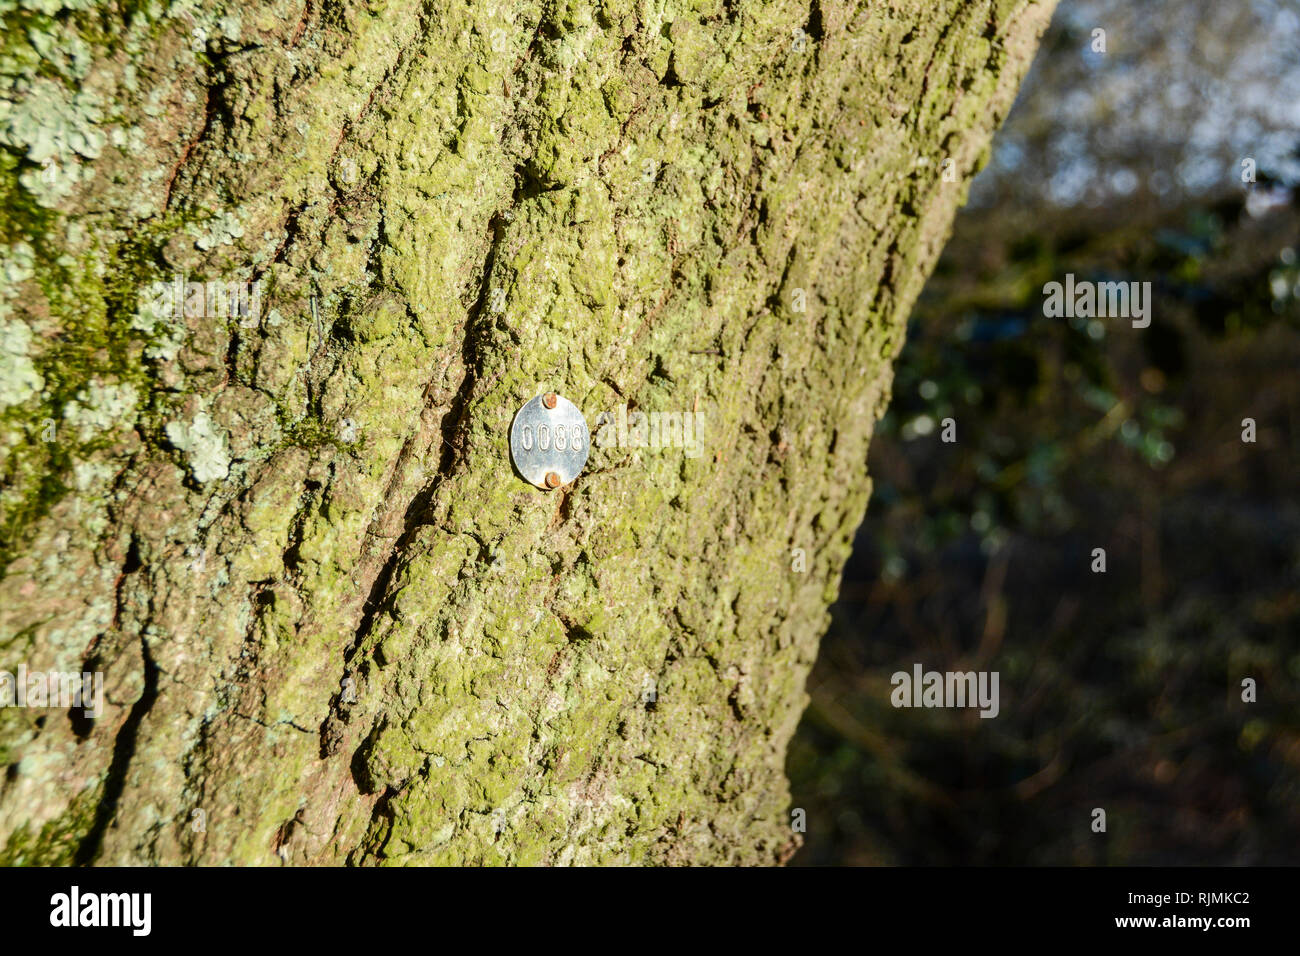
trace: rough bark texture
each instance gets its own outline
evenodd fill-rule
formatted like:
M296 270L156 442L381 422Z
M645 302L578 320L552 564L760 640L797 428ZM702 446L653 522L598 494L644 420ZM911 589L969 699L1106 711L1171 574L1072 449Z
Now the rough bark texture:
M0 668L104 672L107 702L97 720L55 709L0 709L0 847L7 862L456 863L772 862L793 851L783 753L804 705L803 685L870 489L863 464L910 308L1028 62L1052 4L1013 0L810 1L690 0L123 2L6 0L0 123L4 296L0 311L4 572L0 587ZM688 459L680 449L596 448L582 477L554 493L531 489L512 473L505 436L515 409L546 388L572 398L589 416L624 403L646 411L700 412L704 455ZM263 282L258 320L160 318L140 291L172 276Z

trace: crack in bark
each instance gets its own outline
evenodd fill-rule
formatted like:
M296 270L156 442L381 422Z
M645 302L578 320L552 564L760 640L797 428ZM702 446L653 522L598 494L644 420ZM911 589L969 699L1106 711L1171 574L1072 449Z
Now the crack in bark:
M405 511L401 533L391 547L367 594L360 620L344 656L346 677L358 652L370 635L397 568L409 549L424 521L441 486L457 469L465 454L463 438L467 425L469 399L477 382L480 359L477 338L478 325L486 311L494 268L504 235L505 216L498 211L490 220L491 241L485 260L478 294L467 316L461 351L465 372L447 411L437 427L441 443L438 470L432 482L414 496ZM339 723L346 723L341 691L334 695L329 714L320 727L322 757L328 757L338 752L344 740Z
M118 802L125 788L127 772L134 755L140 726L157 699L159 670L149 651L146 639L142 636L140 641L144 668L144 688L119 731L113 746L113 756L91 827L79 845L74 856L74 864L80 866L91 865L100 853L105 833L115 817Z

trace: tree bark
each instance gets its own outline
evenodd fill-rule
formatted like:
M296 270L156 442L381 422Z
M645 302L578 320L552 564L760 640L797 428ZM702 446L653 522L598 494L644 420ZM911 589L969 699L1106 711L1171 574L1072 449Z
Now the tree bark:
M0 858L12 863L769 863L795 850L783 761L831 601L867 501L866 444L886 401L907 315L1029 61L1053 4L1022 0L473 2L84 3L25 0L6 16L0 137L5 195L4 301L0 308L4 576L0 583L0 669L103 673L103 709L1 708ZM525 484L512 471L506 436L516 408L552 389L585 411L698 412L702 455L676 447L595 447L581 477L550 493ZM155 283L258 282L262 301L246 315L167 313Z

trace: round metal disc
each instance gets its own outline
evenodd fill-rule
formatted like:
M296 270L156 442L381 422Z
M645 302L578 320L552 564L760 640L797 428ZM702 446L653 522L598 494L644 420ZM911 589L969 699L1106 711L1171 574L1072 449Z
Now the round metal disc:
M513 464L524 479L543 489L569 483L577 477L585 466L589 454L590 434L584 417L575 404L555 394L555 408L545 407L544 396L537 396L522 406L516 414L510 431L510 450ZM552 476L553 485L548 485L548 476Z

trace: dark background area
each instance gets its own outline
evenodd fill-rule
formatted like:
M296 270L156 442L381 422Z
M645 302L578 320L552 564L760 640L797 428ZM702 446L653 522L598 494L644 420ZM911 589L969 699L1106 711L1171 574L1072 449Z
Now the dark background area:
M913 316L896 371L891 409L878 426L867 465L875 487L808 690L812 698L788 757L795 802L808 820L798 864L1300 864L1300 272L1300 5L1294 2L1063 1L1026 85ZM1042 287L1071 273L1092 281L1151 281L1154 295L1150 328L1134 330L1128 320L1045 318ZM974 709L894 709L889 676L918 662L931 671L998 671L1002 712L987 720ZM944 418L956 420L957 442L939 440ZM1107 832L1092 832L1092 809L1106 809ZM1242 442L1242 419L1257 422L1257 442ZM1243 703L1241 681L1256 680L1257 702ZM1092 550L1106 550L1107 571L1092 573ZM1092 50L1096 28L1106 30L1106 52ZM1255 183L1241 181L1246 159L1254 161Z

